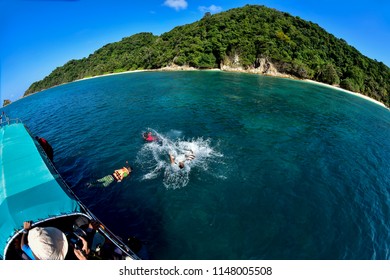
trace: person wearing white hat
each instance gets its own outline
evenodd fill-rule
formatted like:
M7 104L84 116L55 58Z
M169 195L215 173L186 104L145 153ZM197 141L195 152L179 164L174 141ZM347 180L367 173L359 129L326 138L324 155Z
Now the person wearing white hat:
M23 251L30 259L35 260L64 260L68 251L68 242L66 237L64 233L58 229L53 227L31 227L31 222L24 222L24 228L21 242L21 246Z

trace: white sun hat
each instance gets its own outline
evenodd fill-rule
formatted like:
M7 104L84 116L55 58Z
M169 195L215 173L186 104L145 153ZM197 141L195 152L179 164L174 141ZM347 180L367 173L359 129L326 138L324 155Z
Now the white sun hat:
M28 234L28 244L31 249L33 253L38 259L43 260L64 260L68 250L68 242L66 237L64 233L58 229L53 227L35 227L30 230Z

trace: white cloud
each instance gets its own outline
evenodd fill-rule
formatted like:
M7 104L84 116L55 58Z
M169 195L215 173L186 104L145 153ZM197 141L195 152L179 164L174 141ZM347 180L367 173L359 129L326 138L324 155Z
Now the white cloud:
M186 9L188 5L187 1L185 0L166 0L164 3L164 5L175 9L175 10Z
M206 13L206 12L215 13L221 12L223 10L222 7L213 5L212 5L208 7L204 6L201 6L198 8L201 12Z

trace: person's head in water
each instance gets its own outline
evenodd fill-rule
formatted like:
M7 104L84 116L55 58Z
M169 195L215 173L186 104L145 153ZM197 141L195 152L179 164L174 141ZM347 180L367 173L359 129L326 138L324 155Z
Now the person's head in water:
M132 168L129 164L127 160L126 162L126 166L125 167L128 171L130 174L132 172Z
M177 163L176 164L175 159L172 153L169 153L170 161L172 165L173 165L177 164L180 169L183 169L184 167L184 161L181 161Z

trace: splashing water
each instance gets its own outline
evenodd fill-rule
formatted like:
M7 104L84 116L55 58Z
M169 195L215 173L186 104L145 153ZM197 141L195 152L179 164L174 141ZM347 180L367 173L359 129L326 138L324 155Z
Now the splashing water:
M183 134L179 131L173 129L164 135L152 129L147 129L158 138L158 141L146 143L137 154L137 161L147 173L142 176L142 180L151 180L156 179L163 173L163 184L168 189L175 189L185 187L189 182L192 169L198 169L205 171L209 174L214 174L209 171L211 165L215 163L219 164L224 163L219 160L224 155L216 151L211 146L211 139L204 139L200 137L187 140L180 138L169 138ZM169 154L173 155L176 163L183 161L185 162L184 168L180 169L176 164L171 164ZM196 156L193 160L186 159L186 156L192 153Z

